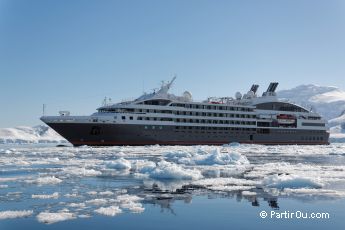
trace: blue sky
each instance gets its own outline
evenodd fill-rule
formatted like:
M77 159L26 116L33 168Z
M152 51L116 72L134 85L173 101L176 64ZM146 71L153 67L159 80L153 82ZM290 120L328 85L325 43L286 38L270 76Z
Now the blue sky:
M84 0L20 0L0 0L0 100L1 112L0 127L40 124L39 117L42 112L42 103L47 104L47 113L56 115L59 110L71 110L72 114L91 114L106 95L115 101L138 96L143 92L143 88L148 91L159 86L161 80L169 80L175 73L178 77L173 92L179 94L188 89L196 99L203 99L209 96L232 96L237 91L247 91L251 84L255 82L261 85L261 91L265 89L270 81L280 81L279 89L286 89L301 84L335 85L345 90L345 1L339 0L328 1L314 0L261 0L206 1L198 0L144 0L102 1Z

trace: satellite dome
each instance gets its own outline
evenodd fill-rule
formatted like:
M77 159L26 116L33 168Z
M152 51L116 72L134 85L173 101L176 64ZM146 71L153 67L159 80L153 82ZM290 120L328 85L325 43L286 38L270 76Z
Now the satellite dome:
M242 98L242 94L240 92L236 92L235 97L238 101L239 100Z
M248 91L247 96L247 98L253 98L255 95L256 94L252 91Z
M188 101L191 101L192 99L192 95L189 91L185 91L183 94L183 98Z

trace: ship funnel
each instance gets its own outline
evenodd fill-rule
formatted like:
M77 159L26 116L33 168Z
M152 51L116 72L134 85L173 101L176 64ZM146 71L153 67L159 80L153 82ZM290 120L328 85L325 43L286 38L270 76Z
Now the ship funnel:
M268 92L275 92L276 89L279 83L277 82L271 82L267 90L265 91Z
M250 89L250 91L252 91L255 95L259 87L259 85L255 84L253 84Z
M275 94L275 90L276 90L279 83L277 82L271 82L266 91L266 92L263 93L263 96L272 95L277 95Z

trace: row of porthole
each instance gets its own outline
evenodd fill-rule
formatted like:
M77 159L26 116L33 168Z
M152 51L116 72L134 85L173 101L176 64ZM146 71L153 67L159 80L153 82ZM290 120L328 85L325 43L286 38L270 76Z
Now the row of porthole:
M161 126L156 126L151 126L151 129L156 129L156 128L157 127L157 129L158 129L162 130L164 128ZM144 126L144 129L149 129L149 126Z
M303 137L302 135L301 140L312 141L317 141L315 140L319 141L323 141L323 137L316 136L315 138L315 136L311 137Z

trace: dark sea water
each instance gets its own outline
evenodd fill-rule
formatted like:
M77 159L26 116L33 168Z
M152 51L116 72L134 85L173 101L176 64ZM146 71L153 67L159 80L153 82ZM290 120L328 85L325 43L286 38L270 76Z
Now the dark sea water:
M78 148L37 145L12 146L8 145L0 145L0 230L25 229L207 229L345 229L345 144L339 143L326 146L283 146L233 145L220 147L212 146L159 146L98 148L82 147ZM263 211L268 215L263 218Z

